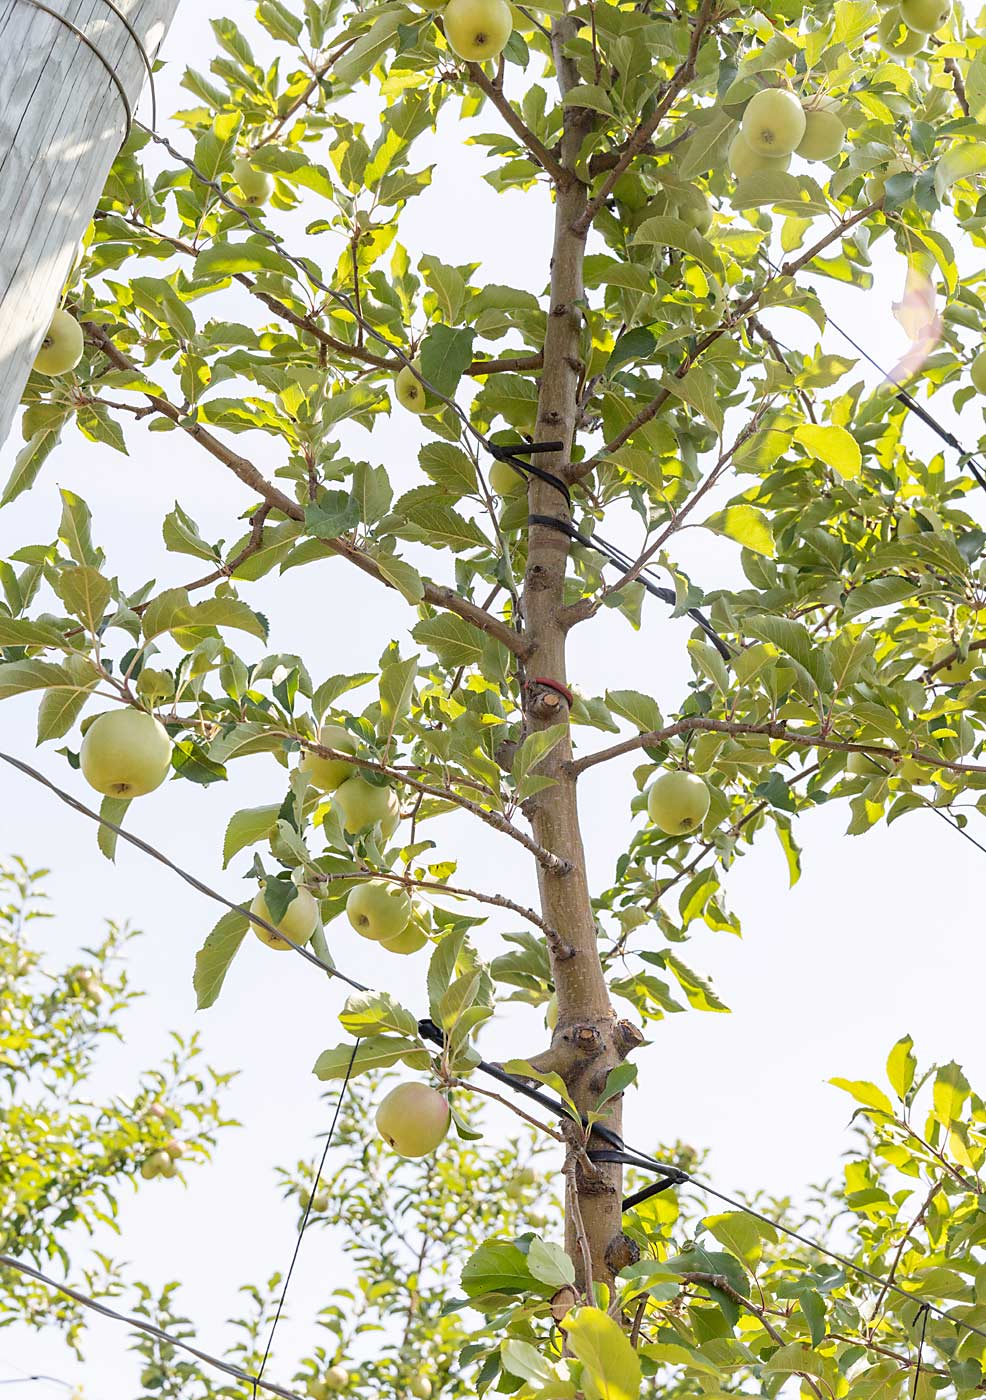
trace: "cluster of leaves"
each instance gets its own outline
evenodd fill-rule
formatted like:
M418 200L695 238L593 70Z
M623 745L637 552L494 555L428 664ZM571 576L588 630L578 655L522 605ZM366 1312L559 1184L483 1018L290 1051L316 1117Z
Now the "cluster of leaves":
M0 1248L43 1268L55 1259L67 1270L80 1240L116 1230L121 1192L145 1187L138 1170L147 1157L178 1132L184 1140L187 1166L208 1162L217 1131L227 1124L219 1102L230 1075L203 1068L197 1038L174 1036L174 1048L161 1065L142 1072L130 1088L107 1101L91 1098L88 1091L101 1045L122 1038L121 1021L138 993L131 988L121 957L134 934L111 924L100 942L83 950L89 964L54 969L35 946L36 920L47 918L41 872L14 858L0 866L0 1216ZM56 1318L76 1346L83 1321L78 1306L67 1300L53 1301L48 1290L8 1271L0 1295L0 1325L22 1318L42 1327ZM115 1266L101 1253L85 1273L91 1291L105 1294L114 1291Z

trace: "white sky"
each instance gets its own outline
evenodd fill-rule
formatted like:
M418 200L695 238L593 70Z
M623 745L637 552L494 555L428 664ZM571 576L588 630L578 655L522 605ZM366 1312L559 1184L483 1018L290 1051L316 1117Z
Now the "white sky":
M684 960L712 977L732 1016L685 1013L650 1029L651 1047L639 1055L643 1089L628 1101L626 1136L643 1147L679 1138L713 1149L711 1173L722 1187L797 1192L839 1170L851 1105L825 1081L834 1074L878 1078L891 1043L909 1031L924 1062L958 1058L975 1084L985 1069L981 1034L981 891L986 857L927 813L853 840L843 836L848 808L835 804L798 823L806 873L792 892L777 842L768 832L727 877L728 896L743 918L745 938L696 931ZM318 1051L342 1038L335 1016L345 998L298 958L275 958L249 939L215 1010L196 1016L191 985L192 958L219 911L158 865L122 844L115 866L98 856L94 828L27 779L5 768L0 848L54 868L48 885L60 920L40 927L56 963L97 937L103 916L128 919L147 934L132 950L132 979L149 993L128 1020L126 1046L106 1055L100 1081L110 1093L168 1049L168 1031L200 1031L211 1064L242 1070L226 1104L245 1127L225 1133L213 1165L193 1171L189 1186L156 1182L122 1207L120 1239L100 1241L139 1279L184 1282L179 1306L198 1322L200 1344L221 1351L242 1282L263 1280L289 1259L298 1212L280 1200L272 1167L307 1154L328 1119L309 1069ZM235 516L252 502L233 477L183 437L128 425L129 458L87 442L70 429L31 493L0 513L0 551L53 537L59 485L80 493L93 509L94 535L127 588L139 585L153 566L162 587L194 577L195 561L163 552L159 524L177 497L210 537L236 538ZM437 136L422 139L414 165L440 161L432 188L407 208L400 236L415 258L427 250L450 262L482 261L478 279L542 289L551 234L546 198L495 194L480 178L486 162L450 106ZM271 619L271 649L304 654L314 676L373 668L387 640L404 636L413 619L400 599L337 560L243 586L243 595ZM174 782L132 807L126 824L207 880L240 899L245 857L221 874L222 833L232 811L280 797L283 772L267 757L232 764L230 784L201 789ZM652 692L667 714L684 692L686 623L667 623L660 603L648 599L640 633L611 613L574 634L569 677L587 696L626 686ZM77 1366L58 1340L10 1327L0 1334L0 1379L38 1369L84 1387L92 1400L132 1400L137 1379L125 1329L95 1318L85 1367ZM875 289L866 295L822 282L823 302L883 363L894 363L904 345L890 310L903 285L903 267L885 239ZM597 768L584 781L582 806L591 878L601 888L627 835L632 761ZM316 1335L310 1322L339 1266L330 1235L314 1231L306 1240L270 1377L284 1382ZM442 823L440 851L459 856L461 882L483 888L492 867L514 899L534 899L532 871L515 847L462 816ZM253 36L252 5L204 0L183 6L165 49L170 65L159 81L163 113L192 102L176 88L185 61L204 69L214 48L207 18L229 12ZM328 932L339 965L374 985L385 971L390 989L414 1010L424 1006L425 955L381 965L371 949L340 920ZM397 491L417 481L412 420L398 409L369 442L358 427L346 437L356 455L387 462ZM489 1058L542 1047L543 1032L535 1012L510 1011L482 1043ZM32 760L36 706L28 696L2 706L2 745ZM681 559L709 589L734 569L731 552L694 534ZM807 319L774 312L769 321L787 342L806 347L816 338ZM85 800L92 794L51 749L37 756L39 767ZM279 460L269 438L233 440L270 472ZM972 406L956 426L967 443L979 440L979 411ZM0 475L8 472L14 443L0 450ZM578 735L589 748L608 740L586 729ZM953 428L957 423L944 396L936 409ZM620 541L631 551L637 538L626 521ZM41 1383L10 1394L55 1394ZM433 574L442 578L443 556L429 554ZM911 423L914 444L928 442L921 425ZM832 334L826 348L845 352Z

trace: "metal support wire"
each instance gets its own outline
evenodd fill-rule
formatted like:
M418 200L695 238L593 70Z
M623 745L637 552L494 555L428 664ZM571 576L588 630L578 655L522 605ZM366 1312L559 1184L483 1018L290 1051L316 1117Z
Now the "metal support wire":
M128 138L134 123L134 113L124 85L115 69L94 40L66 16L40 0L22 0L27 4L47 15L72 33L95 57L102 66L116 89L125 111L126 121L123 145ZM140 38L132 24L118 7L114 0L101 0L123 25L137 49L148 77L151 98L152 126L157 126L157 103L152 63Z

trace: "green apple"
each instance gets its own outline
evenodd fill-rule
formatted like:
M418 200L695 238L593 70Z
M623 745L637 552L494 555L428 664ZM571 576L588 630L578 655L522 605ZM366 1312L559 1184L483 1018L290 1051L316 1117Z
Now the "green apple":
M389 840L396 830L401 820L400 803L394 790L388 790L388 806L387 811L379 823L382 837L385 841Z
M978 661L977 653L971 651L964 660L958 657L934 675L932 680L949 685L961 684L971 679L973 671ZM956 647L949 642L937 648L932 658L931 666L936 665L955 653Z
M172 743L165 729L155 717L144 711L128 707L102 714L87 728L81 748L80 761L83 776L94 789L108 796L131 799L152 792L162 783L170 770Z
M395 395L402 407L415 414L421 415L429 411L425 387L409 366L404 365L396 376L395 385ZM420 373L420 360L416 357L412 363Z
M782 156L764 156L752 150L740 131L734 138L729 147L727 158L730 169L738 180L754 174L769 171L786 172L791 162L790 154Z
M155 1151L143 1162L140 1168L140 1173L143 1178L150 1180L164 1173L164 1168L169 1164L171 1160L164 1151Z
M805 107L806 126L804 135L796 149L796 154L809 161L827 161L839 154L845 142L846 129L839 112L839 104L830 98L815 98L811 104Z
M406 927L398 934L382 938L378 940L380 946L389 952L401 955L409 955L417 951L428 943L427 934L411 920Z
M67 311L60 309L55 312L33 364L33 369L49 376L58 376L69 372L79 364L84 350L84 338L81 326Z
M639 175L635 172L629 170L622 173L614 185L612 192L617 201L632 212L638 212L645 207L648 201L648 196Z
M324 1383L330 1392L338 1392L347 1388L350 1382L349 1372L342 1366L337 1364L329 1367L324 1376Z
M527 493L527 483L524 474L516 470L506 462L499 460L495 460L490 468L489 477L490 487L494 494L502 498L517 497Z
M353 928L362 936L374 941L391 938L403 933L411 917L412 907L410 896L400 885L379 881L373 881L353 887L347 899L346 913Z
M522 1184L519 1181L515 1180L507 1183L503 1188L504 1193L507 1199L518 1202L524 1199L526 1194Z
M311 1400L329 1400L330 1391L328 1386L323 1379L316 1378L308 1381L306 1387L307 1393Z
M354 775L341 784L335 791L334 798L340 808L344 829L351 834L357 834L368 830L379 822L383 823L393 815L394 795L389 787L375 785L358 775Z
M328 1210L331 1202L331 1197L328 1189L322 1188L317 1191L312 1199L312 1210L323 1215ZM307 1196L305 1204L307 1205Z
M446 1136L451 1121L449 1106L446 1099L430 1086L414 1082L407 1082L398 1085L387 1094L378 1107L376 1115L376 1125L380 1134L399 1155L409 1158L423 1157L434 1151Z
M877 29L878 40L887 54L897 57L907 57L915 55L925 47L926 36L919 31L910 29L904 22L899 8L895 7L886 12Z
M412 1395L418 1400L430 1400L433 1389L431 1382L426 1376L419 1374L412 1376L409 1382L409 1389Z
M328 758L306 751L299 765L311 784L322 792L331 793L355 772L354 766L340 759ZM319 730L318 741L321 746L345 753L355 754L358 745L356 737L342 726L337 724L325 724Z
M172 1179L177 1173L177 1164L172 1158L165 1153L164 1155L165 1161L160 1167L159 1174L166 1179Z
M671 835L683 835L700 827L709 809L710 803L710 793L704 780L695 774L677 770L663 773L652 786L648 794L647 809L651 820L665 833Z
M534 1168L529 1166L521 1169L517 1174L516 1179L521 1185L529 1187L534 1185L537 1180L537 1174Z
M798 98L790 91L780 88L766 88L754 94L744 110L741 125L741 132L748 146L757 154L776 157L792 154L803 138L806 126L806 117Z
M951 10L950 0L900 0L899 10L902 21L912 30L925 34L934 34L947 23Z
M973 384L979 393L986 394L986 348L977 354L970 366L970 377Z
M247 158L242 157L235 160L232 172L240 193L234 195L234 201L242 207L259 207L266 203L273 191L274 183L271 175L264 171L256 170Z
M184 1145L178 1140L172 1137L164 1144L163 1149L171 1158L177 1160L184 1154Z
M265 900L263 890L258 891L250 906L250 912L276 927L284 937L279 937L257 924L251 923L254 933L263 944L277 951L288 951L288 942L303 946L308 942L315 930L318 919L318 903L307 889L299 887L296 896L292 899L280 921L274 920Z
M450 0L443 11L443 22L446 38L453 51L461 58L467 61L480 62L498 57L509 39L513 26L513 15L507 0Z

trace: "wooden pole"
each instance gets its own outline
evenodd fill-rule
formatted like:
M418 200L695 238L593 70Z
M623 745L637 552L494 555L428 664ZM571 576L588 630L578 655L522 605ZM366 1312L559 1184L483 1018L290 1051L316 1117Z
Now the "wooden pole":
M148 76L140 50L113 6L127 19L152 61L168 30L179 0L59 0L42 0L47 9L56 11L68 24L27 0L0 0L0 445L8 437L26 380L113 162L125 136L127 116L121 93L106 68L113 69L133 110ZM106 65L69 26L79 29L98 49Z

